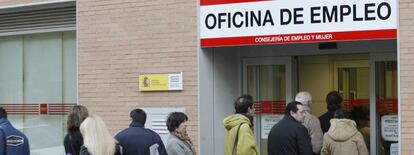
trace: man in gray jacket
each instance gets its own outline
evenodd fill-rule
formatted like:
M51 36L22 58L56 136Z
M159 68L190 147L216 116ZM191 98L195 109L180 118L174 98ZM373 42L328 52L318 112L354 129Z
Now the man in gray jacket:
M303 123L302 124L306 127L311 138L312 148L312 152L313 150L314 154L319 154L322 146L323 140L323 136L319 119L313 115L311 113L312 97L310 93L305 91L302 91L297 94L295 98L295 101L297 101L303 104L303 106L305 113L305 119Z

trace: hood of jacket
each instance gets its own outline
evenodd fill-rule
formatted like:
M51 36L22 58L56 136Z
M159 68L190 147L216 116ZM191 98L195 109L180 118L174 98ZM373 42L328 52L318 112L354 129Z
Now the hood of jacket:
M253 126L252 125L250 121L246 116L239 114L234 114L232 115L231 115L227 117L223 120L223 123L227 131L228 130L229 130L236 126L237 126L241 123L245 123L249 125L249 126Z
M348 119L332 119L330 120L331 126L327 133L333 140L338 141L345 141L349 139L353 136L358 132L355 121Z

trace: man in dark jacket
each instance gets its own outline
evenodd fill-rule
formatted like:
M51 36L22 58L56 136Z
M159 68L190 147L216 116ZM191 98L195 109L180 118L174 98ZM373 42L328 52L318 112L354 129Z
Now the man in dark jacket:
M305 113L301 103L296 101L291 101L287 106L285 110L285 115L283 119L273 126L269 134L268 139L268 154L271 155L313 155L312 149L311 140L307 130L301 123L304 121Z
M331 92L327 94L326 98L327 108L328 111L319 117L320 122L322 131L324 135L329 129L331 125L330 122L330 121L333 117L336 110L340 109L343 100L339 92L335 91L331 91Z
M133 109L130 114L132 121L129 128L125 129L117 134L115 138L119 143L122 147L123 155L153 155L154 151L158 151L159 155L167 155L165 147L159 135L153 131L144 127L146 120L146 113L141 109Z
M7 118L7 114L6 110L1 107L0 108L0 155L30 155L29 143L27 137L21 132L13 127L11 123L9 122Z

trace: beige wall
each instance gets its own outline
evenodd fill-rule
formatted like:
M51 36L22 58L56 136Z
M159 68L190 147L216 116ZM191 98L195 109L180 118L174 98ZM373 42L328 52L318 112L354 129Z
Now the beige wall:
M414 151L414 111L414 71L414 12L414 0L400 0L400 37L399 35L400 43L400 72L401 76L400 87L401 99L400 103L401 119L401 141L402 153L403 155L410 154Z
M349 54L347 55L330 55L308 56L299 56L299 64L298 77L299 91L307 91L311 92L313 100L312 109L312 114L318 117L323 114L327 111L326 106L326 96L330 91L338 89L335 83L337 83L337 78L335 70L339 67L364 67L369 68L368 59L369 61L369 54ZM358 93L361 99L369 99L369 86L365 86L369 84L369 79L369 75L359 75L359 80L364 81L364 85L357 85L365 89L359 89L360 91ZM369 70L367 70L363 73L369 74Z
M80 104L87 106L91 111L103 117L112 132L115 133L129 126L129 113L133 108L150 107L185 107L189 118L189 134L196 144L198 140L197 79L197 29L196 16L197 0L157 0L153 1L109 0L104 1L90 0L80 0L78 4L78 24L79 92ZM183 71L183 84L184 90L179 92L138 92L138 73L176 72Z

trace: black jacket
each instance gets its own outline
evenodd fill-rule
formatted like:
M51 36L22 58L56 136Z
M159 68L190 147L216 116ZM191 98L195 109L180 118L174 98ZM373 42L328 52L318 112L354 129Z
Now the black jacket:
M83 138L79 130L79 129L68 133L65 137L64 140L64 145L66 154L75 155L79 155L80 149L83 144Z
M312 149L311 140L307 130L302 124L296 121L293 117L285 115L283 119L273 126L269 134L268 139L268 154L271 155L313 155Z
M80 155L91 155L88 151L88 150L85 146L81 146L80 153ZM114 155L122 155L121 150L123 149L119 146L121 145L116 144L116 149Z
M324 135L327 131L328 131L331 125L330 122L331 119L333 118L335 111L329 111L325 113L319 117L320 122L322 131Z
M115 138L119 143L122 147L123 153L125 155L150 155L150 147L156 145L158 145L158 149L159 155L167 155L167 153L164 145L159 135L155 132L151 130L144 127L144 125L138 122L132 122L129 128L125 129L117 134Z

